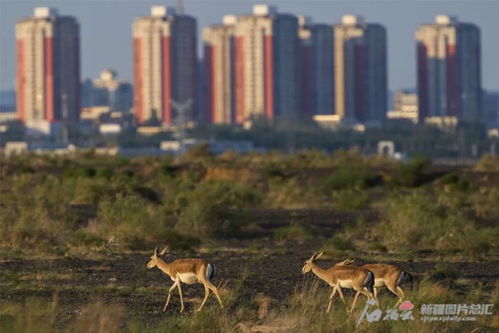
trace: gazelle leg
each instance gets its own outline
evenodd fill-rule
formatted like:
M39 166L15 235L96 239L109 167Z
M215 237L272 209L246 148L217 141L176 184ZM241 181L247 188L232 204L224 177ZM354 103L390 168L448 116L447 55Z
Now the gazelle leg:
M391 292L397 296L398 296L398 300L394 307L397 307L403 300L405 296L404 293L400 287L393 285L387 285L387 287Z
M168 294L166 302L163 309L163 312L165 312L169 303L171 295L172 292L177 285L177 281L175 281L175 282L170 288L168 292Z
M329 312L333 301L333 297L334 297L337 291L337 287L335 286L333 289L333 290L329 298L329 302L328 304L327 311L325 312Z
M378 288L374 287L373 286L374 296L375 300L378 307L378 308L380 307L378 299Z
M177 285L179 292L180 299L181 303L181 308L180 312L183 312L184 308L184 307L182 292L179 278L177 281Z
M356 291L356 293L353 301L352 306L350 310L350 313L352 313L354 308L359 295L360 295L361 291Z
M345 300L340 286L338 284L338 291L341 299L347 308L347 312L349 309L347 302Z
M397 294L399 297L399 299L395 306L396 307L401 303L402 303L405 298L405 294L402 289L398 286L396 288Z
M371 293L365 289L361 289L363 290L360 290L357 292L361 293L367 297L368 299L373 298L374 298L374 294L372 293Z
M368 299L374 298L379 308L379 304L377 299L376 288L373 288L373 293L372 293L365 289L360 290L359 292L366 296L367 300Z
M222 308L223 308L223 304L220 297L218 293L218 289L209 281L206 281L205 283L208 288L214 293L221 307Z
M204 284L205 294L204 298L200 306L197 310L198 311L200 311L203 307L209 295L209 289L206 284Z

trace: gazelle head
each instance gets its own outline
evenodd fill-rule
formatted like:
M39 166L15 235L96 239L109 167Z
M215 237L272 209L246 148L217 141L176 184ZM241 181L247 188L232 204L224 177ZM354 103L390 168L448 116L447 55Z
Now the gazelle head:
M302 269L302 273L305 274L312 270L313 265L316 259L320 258L323 254L323 252L316 252L309 258L311 259L306 260Z
M168 247L167 245L158 255L158 247L156 247L153 254L150 258L150 260L147 265L147 269L151 269L157 266L159 256L163 255L164 254L168 251Z

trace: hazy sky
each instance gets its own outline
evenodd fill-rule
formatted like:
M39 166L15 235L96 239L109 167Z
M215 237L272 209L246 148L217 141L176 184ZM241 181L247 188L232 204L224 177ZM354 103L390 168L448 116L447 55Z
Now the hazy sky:
M339 22L343 14L349 13L363 15L367 21L381 23L387 28L388 40L389 88L394 89L415 87L415 57L414 32L420 24L432 22L436 14L444 13L457 16L460 21L476 23L482 30L482 82L485 89L499 90L499 0L435 1L392 0L388 1L354 1L283 0L267 2L278 6L280 12L311 16L314 22L333 24ZM61 14L76 16L81 26L81 57L82 79L96 77L103 68L112 68L117 70L121 78L132 80L132 72L131 24L135 17L148 15L150 6L155 4L168 5L175 5L175 0L166 1L116 0L68 0L46 1L0 0L0 90L14 88L15 70L15 55L14 28L16 20L24 16L31 15L35 6L48 6L57 8ZM207 25L220 22L223 15L249 13L253 4L266 2L245 0L184 0L185 12L198 18L199 40L201 28Z

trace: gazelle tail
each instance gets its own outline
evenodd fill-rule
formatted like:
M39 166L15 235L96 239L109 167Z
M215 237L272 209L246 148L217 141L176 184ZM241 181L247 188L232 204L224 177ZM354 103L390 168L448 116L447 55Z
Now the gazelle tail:
M208 264L207 266L206 273L206 277L211 283L211 281L215 274L215 266L213 264Z

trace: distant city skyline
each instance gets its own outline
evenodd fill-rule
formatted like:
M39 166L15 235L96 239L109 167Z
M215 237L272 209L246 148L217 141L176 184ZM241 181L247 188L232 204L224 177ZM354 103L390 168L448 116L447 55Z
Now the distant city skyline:
M80 32L78 22L74 17L58 15L55 10L44 7L35 8L33 16L24 18L16 23L16 51L17 63L16 70L17 74L16 89L16 109L19 119L27 126L40 128L42 125L46 131L51 131L51 124L58 122L78 123L80 112L80 50L79 46Z
M177 15L164 6L152 6L151 12L135 20L133 24L134 52L134 114L139 123L158 121L164 124L171 124L174 120L174 109L172 105L173 101L182 102L190 101L195 105L191 108L197 112L197 70L198 62L196 58L196 19L188 15Z
M416 53L414 33L421 24L432 22L437 14L449 14L458 17L459 21L474 23L481 29L482 59L482 76L483 88L489 90L499 90L499 46L497 38L499 31L499 21L496 16L499 11L499 2L489 1L438 1L432 2L404 0L400 1L275 1L268 2L243 0L237 1L185 0L184 4L185 12L197 18L198 22L198 37L203 27L220 22L223 15L250 13L253 4L262 3L270 3L278 6L279 12L310 16L314 22L332 24L339 23L343 14L360 14L368 21L378 22L386 26L388 38L388 85L390 89L414 88L416 84ZM76 16L81 28L81 79L96 77L105 68L114 68L121 78L133 82L133 74L131 26L134 19L148 14L150 6L156 4L174 6L176 1L82 1L78 0L54 1L19 1L3 0L0 5L0 90L15 89L15 22L23 17L31 15L34 7L47 6L56 8L63 14ZM200 46L198 56L201 57Z

